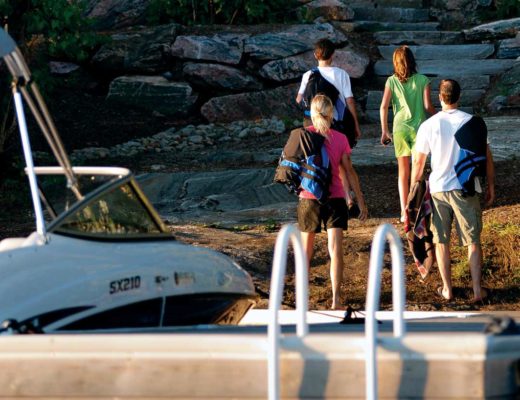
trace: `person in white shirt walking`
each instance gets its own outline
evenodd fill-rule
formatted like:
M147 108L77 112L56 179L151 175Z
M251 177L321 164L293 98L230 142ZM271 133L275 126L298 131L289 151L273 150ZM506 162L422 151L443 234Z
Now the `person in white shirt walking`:
M493 157L489 146L485 124L483 120L457 109L461 91L460 86L455 80L445 79L440 83L439 94L442 111L423 122L418 131L415 145L416 155L412 162L411 187L422 178L427 157L431 152L431 173L429 177L429 185L433 203L432 230L436 256L443 284L436 292L445 299L449 300L453 299L450 256L450 238L452 222L455 216L460 241L468 248L468 260L472 278L474 302L482 301L486 294L481 285L482 251L480 240L482 225L482 216L478 194L481 190L478 174L483 175L487 178L487 186L485 198L486 206L490 206L495 198ZM473 143L478 150L471 151L462 147L465 143ZM467 164L477 166L473 172L468 173Z

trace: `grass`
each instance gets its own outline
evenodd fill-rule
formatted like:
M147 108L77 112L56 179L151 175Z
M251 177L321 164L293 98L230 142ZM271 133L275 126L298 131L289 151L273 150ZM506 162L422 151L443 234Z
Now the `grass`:
M483 261L482 274L483 282L500 281L504 283L506 287L520 284L520 253L517 249L520 243L520 223L513 220L507 220L507 217L501 217L493 216L484 222L481 239L483 250ZM452 235L451 257L452 261L452 278L455 283L466 283L471 280L471 276L469 266L467 260L467 248L463 246L454 245L457 241L456 235Z

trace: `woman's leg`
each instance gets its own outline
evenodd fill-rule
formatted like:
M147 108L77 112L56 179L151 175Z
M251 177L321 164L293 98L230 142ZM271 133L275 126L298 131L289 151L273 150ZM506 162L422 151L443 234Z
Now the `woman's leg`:
M331 228L327 229L328 241L328 249L331 261L330 268L332 291L332 309L341 309L341 285L343 277L343 271L344 267L343 260L343 228Z
M400 202L401 216L401 222L404 222L404 218L405 210L408 198L410 181L410 156L402 156L397 158L398 164L398 186Z
M313 254L313 249L315 237L316 233L312 232L301 232L302 244L304 250L307 256L308 266L310 272L310 264Z

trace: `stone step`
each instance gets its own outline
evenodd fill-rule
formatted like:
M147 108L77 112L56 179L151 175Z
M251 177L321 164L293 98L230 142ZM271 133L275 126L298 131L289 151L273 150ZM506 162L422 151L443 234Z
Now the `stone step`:
M354 13L354 20L397 22L424 22L429 21L430 18L428 9L407 8L389 7L382 7L375 4L372 6L352 6Z
M423 8L424 4L423 0L384 0L383 2L379 2L372 0L357 0L352 2L348 5L353 6L363 7L361 6L374 6L374 4L384 5L386 7L409 8Z
M461 32L447 31L421 31L418 30L414 31L405 31L401 32L391 31L386 31L376 32L374 35L375 41L379 44L393 44L397 45L404 44L415 45L434 44L460 44L464 43L464 36Z
M452 76L454 73L466 75L497 75L504 72L515 64L515 60L492 59L478 60L470 60L472 61L458 59L452 60L448 59L446 60L418 60L417 67L419 72L426 75L448 77ZM374 74L382 76L390 76L393 72L393 68L392 61L384 60L376 62L374 66Z
M456 80L460 85L463 90L478 89L488 89L490 82L490 75L470 76L460 76L450 75L450 79ZM445 78L442 77L431 77L431 89L438 89L441 80ZM387 79L386 75L385 77L376 77L375 79L376 87L380 87L383 88Z
M376 110L372 109L370 110L366 110L365 113L365 117L368 122L376 123L380 122L380 118L379 109ZM474 111L473 107L467 106L462 106L458 108L458 109L465 112L470 113L472 114ZM388 118L389 122L392 122L393 118L393 113L391 109L389 109ZM437 112L438 111L442 110L441 109L436 107Z
M385 31L435 31L439 29L440 23L438 22L396 22L374 21L356 21L352 23L354 32L355 31L361 32L364 31L372 32Z
M432 45L410 46L410 48L414 54L416 60L421 60L466 59L484 59L489 57L495 52L495 48L493 44L464 44L462 45ZM392 60L394 51L399 46L395 45L386 45L384 46L378 46L379 51L383 58L387 60Z
M485 89L468 89L461 92L460 105L463 106L472 106L480 100L485 93ZM367 96L366 109L369 110L379 110L381 102L383 95L383 91L369 91ZM438 98L439 92L436 90L432 90L431 94L431 98L434 105L437 106L439 102Z

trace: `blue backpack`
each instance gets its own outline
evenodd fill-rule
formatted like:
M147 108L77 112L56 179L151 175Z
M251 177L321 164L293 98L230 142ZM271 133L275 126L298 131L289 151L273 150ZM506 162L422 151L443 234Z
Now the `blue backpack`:
M331 174L329 158L326 148L323 144L325 139L322 135L300 128L292 131L280 157L279 164L275 172L274 182L284 184L290 192L297 194L303 189L314 195L319 202L323 202L328 199Z

